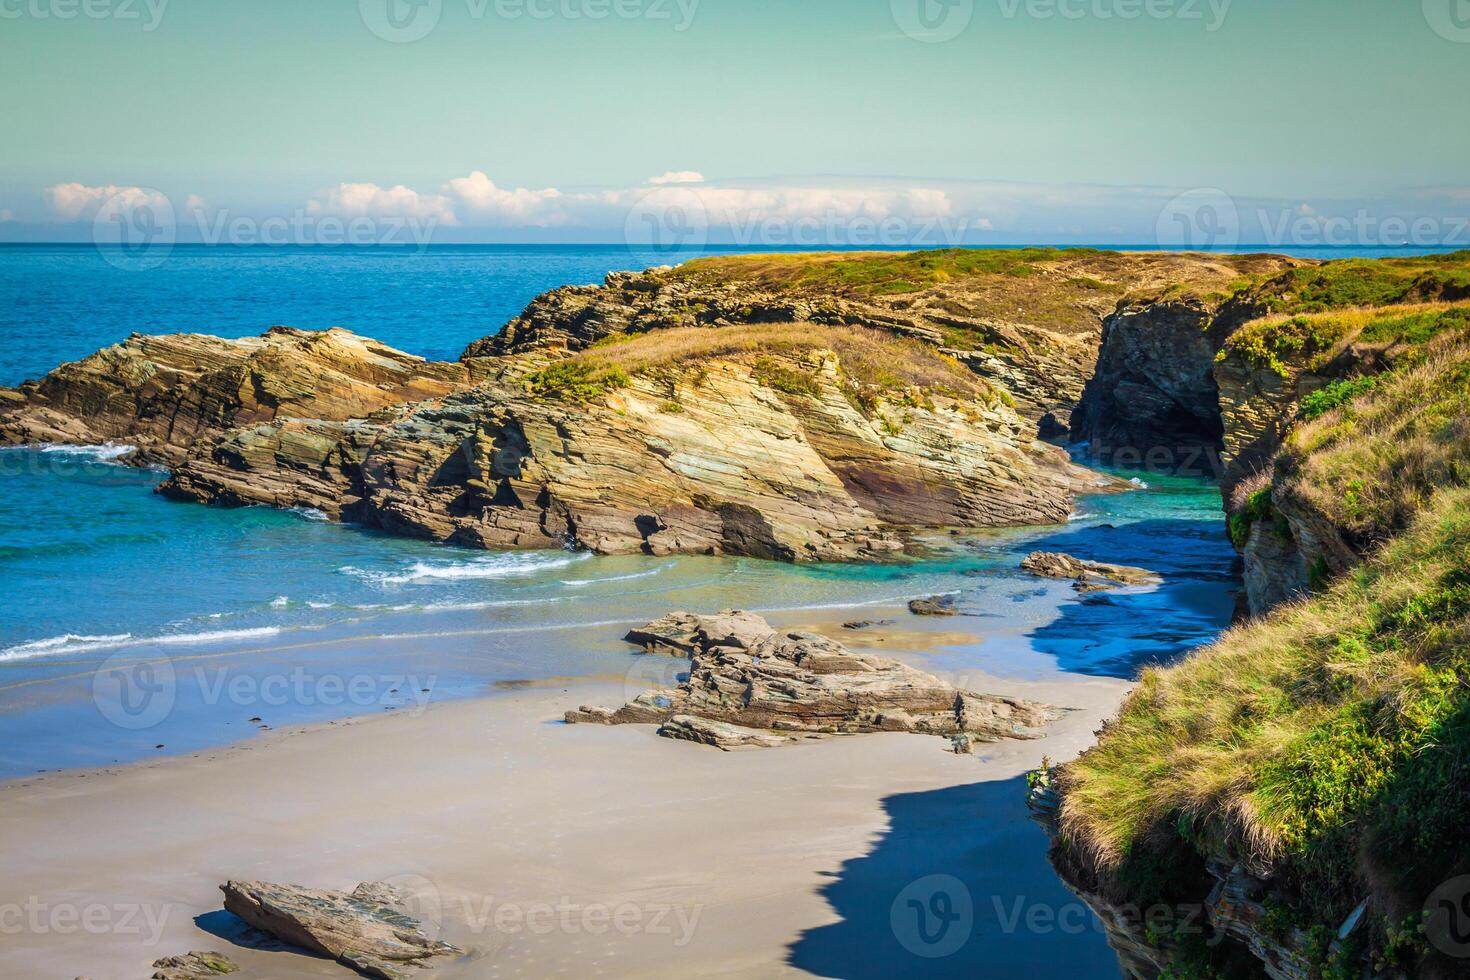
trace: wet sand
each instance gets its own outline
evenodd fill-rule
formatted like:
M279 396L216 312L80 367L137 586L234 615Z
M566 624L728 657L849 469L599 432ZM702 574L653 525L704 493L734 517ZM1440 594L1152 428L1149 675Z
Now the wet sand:
M1085 748L1128 687L1119 680L1057 672L1038 682L966 676L967 686L1078 708L1049 728L1045 739L982 746L978 756L955 756L945 740L904 734L845 737L762 751L730 753L656 737L650 727L566 726L559 716L580 703L619 703L640 681L540 685L488 698L266 733L235 746L111 769L53 773L0 784L0 847L7 859L0 891L0 975L141 978L155 958L196 949L219 949L241 964L240 980L352 976L336 963L241 945L237 921L221 911L220 881L242 877L344 889L366 880L391 880L413 893L424 916L443 922L442 936L469 952L425 977L890 976L904 972L936 976L1117 977L1116 965L1102 938L1045 865L1043 832L1025 818L1023 775L1046 755L1063 761ZM906 909L915 894L925 902L938 890L974 910L938 947L921 938ZM898 620L891 649L920 646L913 631L951 639L964 625Z

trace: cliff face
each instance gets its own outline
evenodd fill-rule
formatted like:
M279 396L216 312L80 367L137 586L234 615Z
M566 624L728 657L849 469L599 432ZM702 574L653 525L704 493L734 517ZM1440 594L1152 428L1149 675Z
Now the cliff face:
M787 560L852 557L898 550L898 525L985 526L1064 522L1081 476L1047 447L1034 446L1024 424L1000 400L899 391L868 402L868 412L852 401L842 354L821 346L767 353L757 348L669 361L639 372L588 360L567 362L508 355L493 377L466 391L346 423L283 421L236 430L199 445L162 487L169 495L198 500L316 507L331 515L402 533L482 547L558 547L570 541L598 552L729 553ZM622 357L638 357L663 336L630 341L616 352ZM532 390L565 375L569 390Z

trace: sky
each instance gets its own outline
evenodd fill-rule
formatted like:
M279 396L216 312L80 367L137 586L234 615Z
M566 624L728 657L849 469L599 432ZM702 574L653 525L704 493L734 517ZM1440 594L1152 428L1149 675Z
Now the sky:
M641 236L773 244L1089 242L1183 244L1344 236L1343 244L1453 243L1470 202L1470 0L0 0L0 240L85 240L163 221L179 240L324 244L335 235L451 241L616 241Z

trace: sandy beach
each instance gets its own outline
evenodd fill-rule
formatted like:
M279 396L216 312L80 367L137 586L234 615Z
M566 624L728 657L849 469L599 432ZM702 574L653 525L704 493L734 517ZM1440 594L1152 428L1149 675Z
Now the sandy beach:
M468 955L437 967L437 977L602 976L891 976L906 971L938 976L1116 976L1112 958L1081 905L1060 886L1044 859L1044 833L1025 818L1023 775L1046 755L1061 761L1081 751L1127 687L1116 679L1057 673L1040 682L965 676L967 686L1075 708L1038 740L982 745L977 756L955 756L943 739L904 734L853 736L735 754L655 737L651 727L567 726L561 712L584 703L618 703L626 685L603 682L541 684L487 698L265 733L235 746L108 769L50 773L0 784L0 843L8 867L0 893L0 973L13 977L142 978L156 958L195 949L219 949L242 965L241 979L350 976L342 966L293 952L252 948L222 904L218 884L233 877L349 889L359 881L388 880L415 895L415 908ZM946 889L974 910L959 946L936 958L902 917L903 897ZM894 631L889 655L917 645L906 622ZM1046 963L1036 962L1037 934L1045 936Z

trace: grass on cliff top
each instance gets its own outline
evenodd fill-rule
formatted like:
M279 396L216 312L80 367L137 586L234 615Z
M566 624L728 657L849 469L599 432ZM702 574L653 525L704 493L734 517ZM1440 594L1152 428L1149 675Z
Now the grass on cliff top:
M1298 499L1340 529L1355 548L1366 552L1407 527L1438 488L1470 486L1470 346L1461 332L1426 346L1421 356L1388 374L1347 382L1348 397L1291 432L1277 461L1276 476L1280 494Z
M869 328L786 323L699 328L674 328L613 336L532 376L528 382L533 392L555 396L557 391L574 391L589 398L628 384L633 376L679 372L698 378L702 362L731 357L750 358L757 380L787 394L815 394L819 389L812 375L786 362L812 350L831 350L837 355L845 379L860 398L895 395L912 386L926 392L992 403L1004 397L968 368L925 343ZM541 377L554 375L558 379L576 379L581 387L560 383L551 385Z
M1256 283L1244 289L1246 297L1279 314L1310 313L1353 307L1380 306L1470 297L1470 250L1451 253L1400 258L1338 260L1295 269L1269 278L1256 277Z
M1410 908L1441 880L1470 869L1470 840L1461 823L1470 803L1470 690L1464 682L1470 659L1470 491L1461 487L1436 494L1414 525L1373 560L1321 596L1230 632L1173 668L1148 671L1094 748L1064 769L1063 835L1123 877L1171 838L1229 858L1253 856L1285 871L1318 923L1333 926L1369 891Z
M1232 334L1216 358L1223 362L1236 355L1254 367L1268 368L1287 378L1295 367L1320 370L1347 345L1372 345L1392 355L1392 360L1402 360L1419 347L1442 335L1470 328L1470 304L1442 302L1373 308L1353 308L1320 313L1268 317L1253 321Z

